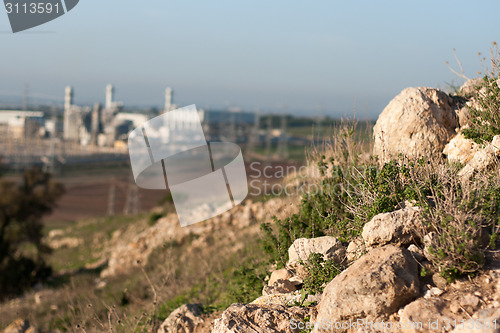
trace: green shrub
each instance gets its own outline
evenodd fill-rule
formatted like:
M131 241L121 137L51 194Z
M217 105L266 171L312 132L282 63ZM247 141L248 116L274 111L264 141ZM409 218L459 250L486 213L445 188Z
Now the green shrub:
M304 289L311 294L315 294L322 293L325 286L330 281L343 270L343 267L339 264L332 260L324 260L323 255L319 253L311 253L306 263L303 263L304 267L306 268L307 274L303 281L304 285Z
M499 77L490 77L485 75L476 95L476 100L477 104L472 107L468 107L471 117L471 123L470 128L463 129L463 133L466 138L474 140L477 143L481 144L485 142L491 142L494 136L500 134L500 88L498 84Z
M157 221L164 216L162 213L156 212L154 212L149 216L148 225L152 226L152 225L156 224Z

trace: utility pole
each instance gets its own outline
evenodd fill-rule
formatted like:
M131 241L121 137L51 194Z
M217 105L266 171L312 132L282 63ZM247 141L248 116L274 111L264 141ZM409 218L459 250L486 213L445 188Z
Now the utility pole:
M108 215L113 216L115 213L115 207L116 187L116 180L113 178L112 178L110 186L109 194L108 199Z
M287 123L286 114L284 113L281 117L281 123L280 138L278 152L278 156L279 156L284 159L288 158L287 135L286 133L287 129Z
M268 115L267 120L267 125L266 142L266 146L265 153L267 160L270 160L271 150L271 146L272 126L272 115Z

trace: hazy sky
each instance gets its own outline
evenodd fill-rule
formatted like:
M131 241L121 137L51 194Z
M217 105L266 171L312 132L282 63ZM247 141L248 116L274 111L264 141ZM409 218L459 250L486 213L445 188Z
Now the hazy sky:
M488 53L491 42L500 39L500 1L313 1L157 0L142 1L118 0L82 0L73 10L58 19L23 33L11 34L5 9L0 10L0 104L7 94L22 94L25 84L29 84L31 94L62 100L65 85L73 85L76 103L87 104L104 100L105 85L112 82L116 87L116 98L128 105L162 105L166 86L173 86L175 102L181 105L196 104L200 107L240 106L249 110L255 109L297 112L337 116L352 113L355 99L358 116L375 118L392 98L407 86L429 86L446 88L446 82L462 83L444 64L447 59L453 64L453 47L463 64L466 75L473 78L481 68L477 52Z

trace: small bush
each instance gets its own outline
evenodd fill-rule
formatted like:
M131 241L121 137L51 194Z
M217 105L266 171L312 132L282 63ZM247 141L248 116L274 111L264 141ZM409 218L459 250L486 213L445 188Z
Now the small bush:
M164 216L162 213L156 212L154 212L149 216L148 225L153 226L158 220Z
M466 138L474 140L477 143L481 144L485 142L491 142L494 136L500 134L500 88L498 84L499 77L492 77L484 76L481 86L476 98L477 105L468 108L472 119L470 128L463 129L463 133Z
M500 69L500 54L497 43L495 41L491 49L490 69L486 69L486 73L483 78L482 83L477 89L475 96L475 102L472 106L468 108L471 116L471 123L470 128L463 129L464 136L475 141L477 143L481 144L485 142L490 142L494 136L500 134L500 89L499 85Z
M311 253L307 261L304 265L307 271L307 275L304 279L304 288L307 292L311 294L315 294L322 293L325 286L330 281L343 270L343 267L339 264L332 260L324 260L323 255L319 253Z

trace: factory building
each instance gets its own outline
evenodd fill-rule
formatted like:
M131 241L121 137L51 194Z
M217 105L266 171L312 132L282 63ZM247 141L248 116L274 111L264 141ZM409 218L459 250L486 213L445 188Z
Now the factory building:
M44 135L45 118L43 112L7 110L0 110L0 133L7 135L10 138L19 139L39 137Z

